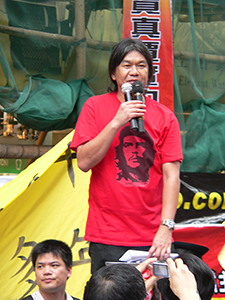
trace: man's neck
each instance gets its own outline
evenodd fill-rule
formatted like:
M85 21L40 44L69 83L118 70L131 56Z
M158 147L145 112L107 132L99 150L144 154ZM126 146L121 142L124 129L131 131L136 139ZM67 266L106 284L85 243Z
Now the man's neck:
M45 300L66 300L66 295L65 291L60 291L53 293L49 293L39 290L39 291L41 295L44 299Z
M123 92L118 90L117 92L117 96L118 100L122 103L122 102L126 102L125 101L124 93Z

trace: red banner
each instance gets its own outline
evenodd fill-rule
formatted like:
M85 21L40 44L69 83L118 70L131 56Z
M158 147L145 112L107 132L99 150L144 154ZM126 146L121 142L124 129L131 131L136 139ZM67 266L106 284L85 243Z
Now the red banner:
M141 39L147 47L152 55L154 68L154 77L151 83L148 87L147 92L152 98L173 110L173 59L172 36L172 25L170 0L143 1L131 0L124 0L123 29L123 36Z
M209 248L209 251L205 254L204 254L202 258L205 263L212 269L215 276L216 282L213 298L225 299L225 271L219 262L218 257L225 244L225 230L224 225L206 225L208 224L195 225L177 225L174 233L174 237L175 241L197 244L204 246ZM225 260L225 257L222 258Z

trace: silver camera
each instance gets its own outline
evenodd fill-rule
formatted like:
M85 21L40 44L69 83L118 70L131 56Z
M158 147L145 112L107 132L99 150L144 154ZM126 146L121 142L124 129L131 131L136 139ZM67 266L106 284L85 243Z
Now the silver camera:
M157 261L153 263L152 262L153 270L153 274L156 276L160 277L169 278L170 276L170 274L169 270L168 265L165 260L161 261ZM174 261L179 255L176 253L171 253L170 256Z

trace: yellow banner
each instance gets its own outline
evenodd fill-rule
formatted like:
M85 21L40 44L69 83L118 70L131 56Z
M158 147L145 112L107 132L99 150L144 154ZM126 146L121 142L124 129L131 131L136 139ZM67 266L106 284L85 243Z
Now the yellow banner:
M83 173L77 168L76 159L71 159L72 153L67 147L72 138L73 131L58 144L23 171L13 180L0 188L0 258L1 264L0 279L1 285L0 290L1 300L19 299L31 293L37 289L36 283L31 261L30 253L35 244L46 239L58 239L67 243L71 248L73 255L73 275L68 279L66 290L70 295L82 299L84 286L90 275L90 259L88 255L88 245L84 238L85 227L88 207L88 189L90 173Z
M71 159L72 152L67 147L72 138L74 132L72 132L48 152L32 164L25 170L18 175L15 179L0 188L0 259L1 263L0 274L0 300L18 300L23 297L30 294L37 289L35 281L35 275L33 271L30 254L32 249L36 243L46 239L58 239L67 243L71 248L73 255L73 266L72 275L68 280L66 289L69 294L82 299L84 287L90 275L90 259L88 255L88 245L84 238L85 229L88 206L88 188L90 177L90 173L83 173L77 167L76 159ZM177 237L178 230L175 230L175 240L182 240L188 242L196 242L192 239L196 234L188 234L187 238L182 232L182 239ZM219 292L222 288L223 278L220 272L220 278L221 282L218 286ZM225 298L215 294L213 299L219 299L224 300ZM202 235L208 237L208 233ZM224 244L224 238L221 243Z

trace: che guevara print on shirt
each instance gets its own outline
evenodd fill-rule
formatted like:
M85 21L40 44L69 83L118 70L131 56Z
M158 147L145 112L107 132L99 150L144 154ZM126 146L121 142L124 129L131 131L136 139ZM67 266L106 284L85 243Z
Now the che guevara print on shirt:
M140 133L137 131L132 131L128 125L121 130L119 137L119 145L115 147L116 156L115 161L117 169L117 179L121 184L131 186L135 185L138 186L142 186L146 185L149 181L149 172L154 163L155 155L154 143L148 132Z

